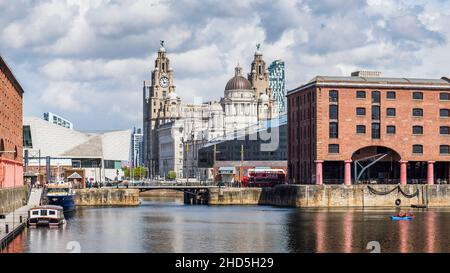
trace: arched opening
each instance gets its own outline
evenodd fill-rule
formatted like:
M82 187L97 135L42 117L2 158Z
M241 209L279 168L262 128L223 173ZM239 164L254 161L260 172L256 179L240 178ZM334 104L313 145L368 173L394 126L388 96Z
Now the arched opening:
M397 152L390 148L382 146L369 146L356 150L352 156L352 177L353 183L360 184L358 183L383 184L397 184L400 180L400 163L401 157Z

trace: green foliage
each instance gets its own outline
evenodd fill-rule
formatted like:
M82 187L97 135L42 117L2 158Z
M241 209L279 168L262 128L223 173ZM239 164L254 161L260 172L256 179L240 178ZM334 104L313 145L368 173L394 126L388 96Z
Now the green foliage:
M169 170L167 177L170 179L175 179L176 177L176 172L172 170L170 172Z
M124 175L127 178L131 178L131 174L133 174L134 178L134 179L138 179L147 177L147 171L144 167L140 166L141 167L138 167L131 169L127 167L123 167Z

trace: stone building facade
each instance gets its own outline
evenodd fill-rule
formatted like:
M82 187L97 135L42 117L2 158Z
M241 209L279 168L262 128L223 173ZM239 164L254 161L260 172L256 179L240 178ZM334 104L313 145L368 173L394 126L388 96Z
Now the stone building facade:
M450 80L445 77L438 79L424 79L363 77L354 72L352 77L337 77L317 76L308 83L288 92L288 131L289 145L288 168L290 181L294 183L343 183L347 185L364 182L389 183L450 183Z
M22 100L24 91L3 58L0 55L0 143L0 188L9 188L23 186L22 136Z
M176 94L173 73L163 43L155 61L155 67L151 75L151 81L144 82L144 138L145 164L149 168L151 176L159 175L160 176L167 175L168 171L172 170L184 176L189 176L186 166L188 158L194 160L198 151L199 143L203 143L215 138L220 137L264 120L270 119L278 115L276 104L269 85L269 74L259 48L255 53L249 74L245 78L241 67L237 64L233 76L226 84L223 97L219 100L195 104L182 104L180 97Z

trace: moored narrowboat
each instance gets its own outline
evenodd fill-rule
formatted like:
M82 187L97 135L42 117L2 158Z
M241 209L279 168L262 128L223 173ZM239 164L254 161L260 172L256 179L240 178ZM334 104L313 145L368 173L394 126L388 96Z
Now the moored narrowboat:
M28 215L28 227L35 228L39 226L47 226L51 228L56 228L64 224L65 222L63 207L59 206L50 205L41 206L35 207L29 210Z

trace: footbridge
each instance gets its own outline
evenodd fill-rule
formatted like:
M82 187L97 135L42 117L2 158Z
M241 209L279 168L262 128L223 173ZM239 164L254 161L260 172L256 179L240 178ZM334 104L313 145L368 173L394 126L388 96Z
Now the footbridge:
M121 184L113 186L107 188L116 188L137 189L142 192L153 190L174 190L184 192L184 203L189 204L207 204L209 199L209 193L211 189L218 188L222 186L217 186L211 183L183 183L154 182L150 183L131 183L127 185Z

